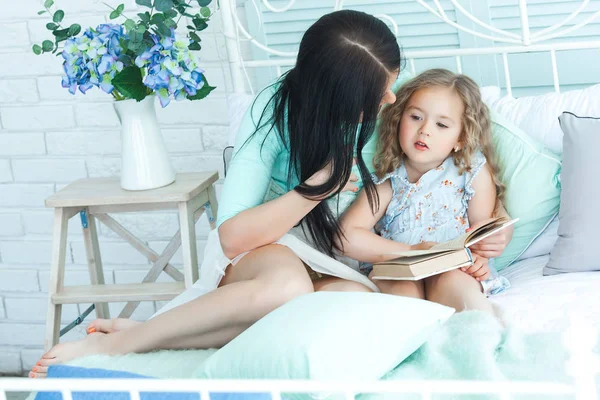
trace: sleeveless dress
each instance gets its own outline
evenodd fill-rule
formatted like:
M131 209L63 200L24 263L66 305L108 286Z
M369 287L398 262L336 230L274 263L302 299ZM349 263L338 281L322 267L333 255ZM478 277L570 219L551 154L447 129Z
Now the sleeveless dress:
M479 151L474 157L470 170L461 175L451 156L445 160L438 168L428 171L415 183L410 182L404 165L380 179L374 177L375 184L380 184L389 180L394 193L385 214L375 226L375 230L381 237L412 245L428 241L440 243L451 240L465 233L469 226L467 211L469 202L475 193L472 182L486 162L485 156ZM505 277L499 276L493 264L493 258L488 263L492 274L489 279L481 282L484 292L488 296L500 293L511 286ZM362 263L360 269L367 274L372 268L371 264Z

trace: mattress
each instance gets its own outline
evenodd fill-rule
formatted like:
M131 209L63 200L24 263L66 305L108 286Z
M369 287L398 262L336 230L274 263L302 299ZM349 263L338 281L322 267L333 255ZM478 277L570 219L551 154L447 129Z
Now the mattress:
M503 270L501 274L511 281L511 288L503 293L490 298L501 310L506 324L527 333L536 332L563 331L575 319L583 320L585 324L596 329L600 329L600 272L587 272L563 274L550 276L543 276L542 271L549 259L547 255L523 260Z

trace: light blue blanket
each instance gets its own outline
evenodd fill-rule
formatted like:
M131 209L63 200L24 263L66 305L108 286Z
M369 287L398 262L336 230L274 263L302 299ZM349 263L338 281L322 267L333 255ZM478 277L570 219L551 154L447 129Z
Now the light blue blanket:
M485 313L472 311L455 314L447 322L431 339L412 355L383 378L387 380L440 379L468 379L494 381L519 380L526 381L544 381L556 383L568 383L572 380L565 372L565 363L569 356L562 343L562 336L560 332L552 332L524 335L516 330L503 328L496 319ZM122 356L92 356L75 360L69 365L127 371L144 375L165 378L191 378L194 373L215 350L187 350L183 351L159 351L147 354L130 354ZM434 399L478 399L495 397L475 397L441 396ZM363 395L363 400L381 399L385 396ZM600 354L600 345L594 350ZM537 397L513 397L531 399ZM389 398L401 398L396 395Z

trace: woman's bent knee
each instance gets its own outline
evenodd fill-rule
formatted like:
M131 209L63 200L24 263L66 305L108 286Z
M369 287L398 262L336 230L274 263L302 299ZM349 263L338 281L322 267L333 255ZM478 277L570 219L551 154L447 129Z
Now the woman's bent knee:
M303 263L294 252L285 246L277 245L268 245L255 250L248 254L237 264L228 271L229 277L227 284L236 278L235 281L253 281L256 287L253 300L260 307L269 311L278 307L299 296L313 291L313 286Z

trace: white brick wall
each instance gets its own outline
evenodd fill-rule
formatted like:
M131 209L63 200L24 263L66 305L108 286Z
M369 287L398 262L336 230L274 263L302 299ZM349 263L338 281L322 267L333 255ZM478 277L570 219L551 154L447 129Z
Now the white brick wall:
M0 0L0 30L4 32L0 40L0 374L20 374L33 366L42 353L52 241L52 210L44 208L45 199L72 181L81 178L118 175L120 171L120 127L110 97L99 90L92 89L85 95L77 93L74 97L61 87L61 58L51 55L35 56L30 47L51 36L45 27L47 16L37 16L42 0ZM166 108L156 107L164 139L175 168L179 171L222 170L221 152L227 142L228 130L226 94L232 92L224 39L220 32L220 19L217 14L209 28L201 34L203 50L199 54L209 82L218 88L205 100L197 102L173 102ZM106 283L140 282L150 266L148 260L99 223L102 256ZM160 254L178 227L177 213L157 212L116 216L125 226ZM134 0L56 0L66 14L65 23L79 22L84 29L106 21L110 11L102 2L115 6L125 2L127 14L132 15L138 10ZM89 280L80 223L77 215L69 223L65 285L88 284ZM144 302L133 315L134 319L145 320L163 303ZM199 259L201 260L209 227L204 217L197 225ZM67 324L89 305L64 305L62 323ZM78 327L62 340L75 340L84 334L83 327ZM182 259L180 250L171 261L174 266L181 268ZM124 303L110 304L111 315L117 315ZM166 282L171 278L163 275L159 279ZM96 318L93 312L87 320Z

